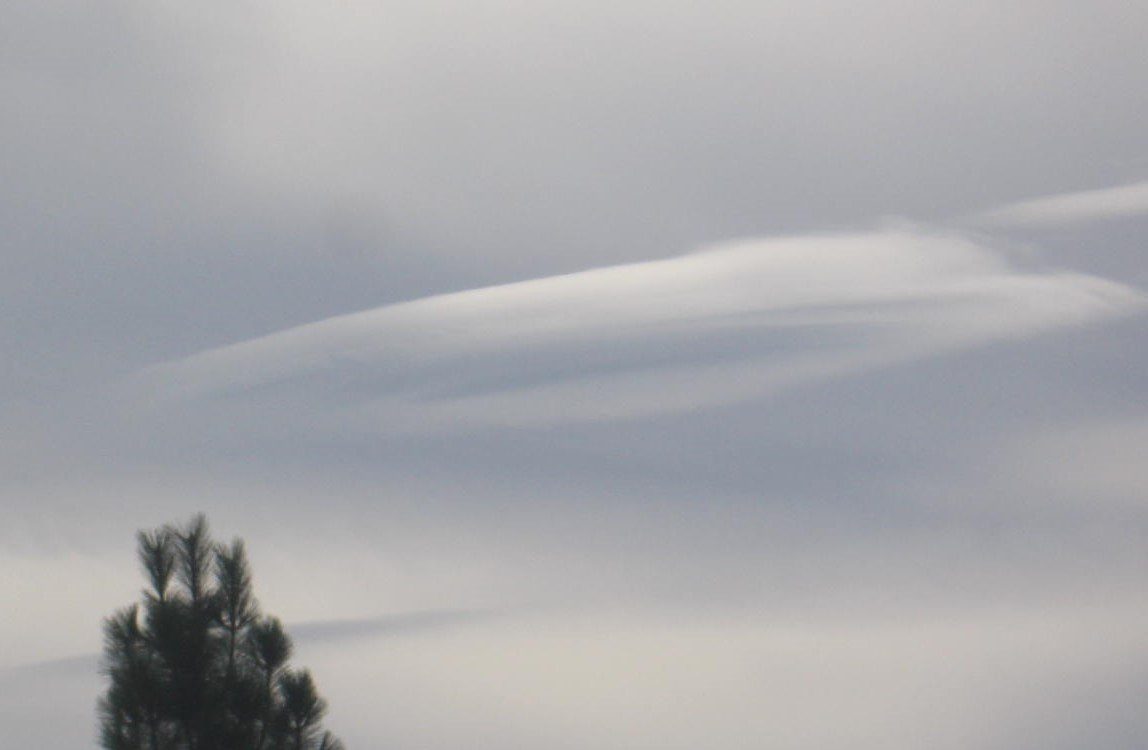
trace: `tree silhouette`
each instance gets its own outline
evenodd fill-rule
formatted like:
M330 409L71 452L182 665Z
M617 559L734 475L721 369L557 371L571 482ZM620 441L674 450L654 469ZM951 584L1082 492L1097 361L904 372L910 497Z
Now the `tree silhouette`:
M288 667L293 645L278 619L260 614L242 539L223 546L212 541L204 515L197 515L182 527L168 525L138 534L138 554L148 582L141 602L119 610L104 621L104 671L110 682L99 704L101 746L110 750L342 750L342 743L320 727L327 703L320 697L309 672Z

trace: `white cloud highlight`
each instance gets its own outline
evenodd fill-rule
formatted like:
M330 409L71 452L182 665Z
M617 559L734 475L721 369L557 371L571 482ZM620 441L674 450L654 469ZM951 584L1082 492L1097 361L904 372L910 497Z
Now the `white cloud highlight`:
M977 225L1028 227L1055 226L1096 221L1148 214L1148 180L1121 186L1054 195L1009 204L974 215L970 220Z
M616 266L432 297L324 320L150 368L137 381L161 399L228 396L228 412L234 419L237 394L247 406L269 405L283 422L281 396L290 398L292 415L327 421L330 427L399 430L449 429L462 424L529 425L628 418L746 401L785 388L990 342L1126 314L1144 305L1142 295L1129 287L1080 273L1023 272L992 248L958 235L893 228L873 232L743 241L671 259Z

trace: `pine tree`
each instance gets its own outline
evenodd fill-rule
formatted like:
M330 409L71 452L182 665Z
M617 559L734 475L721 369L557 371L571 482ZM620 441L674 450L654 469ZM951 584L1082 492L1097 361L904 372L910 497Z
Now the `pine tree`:
M104 671L110 683L99 704L101 746L109 750L342 750L342 743L320 726L327 707L307 670L292 670L288 665L293 645L278 619L260 613L242 540L223 545L212 542L205 517L198 515L182 527L167 526L138 533L138 554L148 582L141 603L125 607L104 620Z

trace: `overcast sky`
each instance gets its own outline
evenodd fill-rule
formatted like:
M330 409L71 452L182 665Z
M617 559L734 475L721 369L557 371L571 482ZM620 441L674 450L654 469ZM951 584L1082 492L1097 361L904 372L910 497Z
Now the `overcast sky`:
M204 0L0 0L0 726L15 746L52 750L94 747L100 619L138 595L133 532L205 510L219 536L247 539L262 606L286 620L332 709L327 723L353 747L423 750L761 750L1000 750L1141 749L1148 743L1148 260L1148 4L1115 0L678 1Z

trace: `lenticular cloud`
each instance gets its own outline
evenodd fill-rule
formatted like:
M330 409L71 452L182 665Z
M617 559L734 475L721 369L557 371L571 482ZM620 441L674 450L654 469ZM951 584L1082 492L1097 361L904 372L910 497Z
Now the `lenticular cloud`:
M328 319L148 368L133 384L159 404L222 404L252 416L333 428L393 431L449 430L464 425L528 425L609 420L696 409L764 397L783 389L990 342L1026 336L1127 314L1143 306L1143 296L1129 287L1085 274L1024 270L988 244L960 235L900 227L862 233L817 235L741 241L674 258L616 266L436 296Z
M1050 227L1139 216L1148 214L1148 180L1126 185L1046 196L1010 204L980 213L970 217L971 223L986 226L1013 227Z

